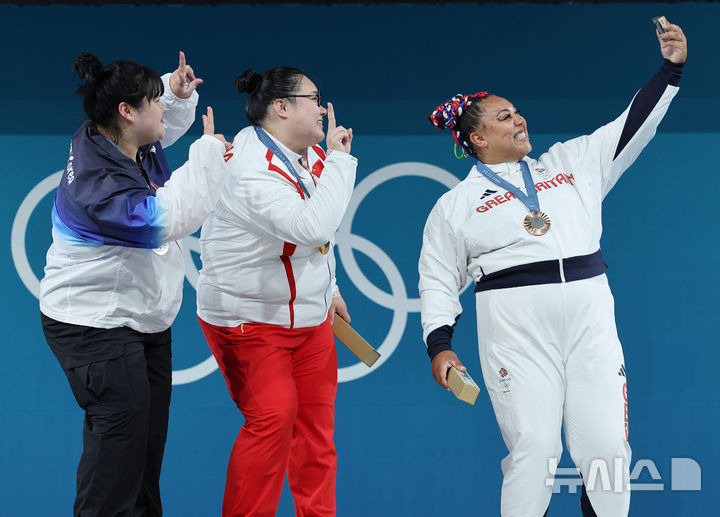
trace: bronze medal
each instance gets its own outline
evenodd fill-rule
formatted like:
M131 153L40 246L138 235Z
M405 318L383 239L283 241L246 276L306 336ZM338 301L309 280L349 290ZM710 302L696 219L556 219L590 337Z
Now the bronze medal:
M523 223L525 230L532 235L539 236L545 235L550 230L550 218L544 213L540 211L532 211L525 216Z

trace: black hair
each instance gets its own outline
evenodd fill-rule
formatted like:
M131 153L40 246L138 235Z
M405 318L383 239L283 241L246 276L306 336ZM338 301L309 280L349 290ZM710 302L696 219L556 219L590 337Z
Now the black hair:
M164 91L164 86L160 77L156 72L148 67L129 61L116 61L108 65L103 66L99 59L93 54L85 52L76 57L74 63L75 73L86 82L77 88L76 93L84 98L84 109L87 116L95 126L100 126L115 135L120 131L117 122L117 107L121 102L125 102L137 109L141 108L145 99L151 101L161 96Z
M250 124L259 125L265 119L269 107L275 99L284 98L297 92L300 81L307 75L297 68L287 67L274 67L260 74L251 69L247 69L235 82L236 89L241 93L248 93L249 97L246 103L246 114ZM290 98L291 103L294 98Z
M473 144L470 140L470 134L477 130L486 111L482 105L483 98L480 98L470 104L457 119L457 122L454 129L457 133L458 139L470 154L476 154L477 150L475 149Z

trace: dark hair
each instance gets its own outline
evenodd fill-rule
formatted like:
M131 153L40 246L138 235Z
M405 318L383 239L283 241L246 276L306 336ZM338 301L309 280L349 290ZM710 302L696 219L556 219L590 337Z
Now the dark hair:
M476 130L480 124L480 122L486 111L479 99L469 105L463 113L458 119L455 129L458 139L468 152L473 154L477 153L470 139L470 134Z
M486 92L480 92L472 95L458 94L450 100L439 106L430 114L428 118L432 124L439 129L452 129L454 141L470 155L477 154L470 140L470 134L477 129L485 112L481 101L491 95Z
M251 124L259 125L266 116L269 107L275 99L286 97L295 93L302 78L306 76L300 69L289 67L274 67L260 74L251 69L247 69L235 82L236 89L241 93L248 93L249 97L246 103L246 114Z
M117 123L117 108L120 103L125 102L139 110L145 99L154 100L163 94L164 88L161 78L154 70L130 61L116 61L108 65L103 66L99 59L91 53L84 52L76 57L74 63L75 72L85 82L75 92L84 98L84 109L88 117L94 125L104 128L116 135L119 130Z

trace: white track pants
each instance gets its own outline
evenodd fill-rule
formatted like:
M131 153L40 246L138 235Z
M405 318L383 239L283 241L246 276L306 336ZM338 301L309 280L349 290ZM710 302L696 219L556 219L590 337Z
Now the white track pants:
M605 275L567 283L492 290L476 294L479 350L484 380L509 454L502 462L503 480L501 503L501 517L541 517L548 506L552 493L549 459L561 457L561 425L565 430L566 444L573 460L582 473L593 508L599 517L623 517L628 515L630 495L628 490L630 451L626 432L627 404L624 360L615 325L613 300Z

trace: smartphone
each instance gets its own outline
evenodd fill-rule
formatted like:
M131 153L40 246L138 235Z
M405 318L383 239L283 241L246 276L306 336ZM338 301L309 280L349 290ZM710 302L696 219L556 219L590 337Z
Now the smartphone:
M667 22L667 21L664 16L660 16L652 18L652 22L653 22L657 30L661 36L666 32L663 27Z

